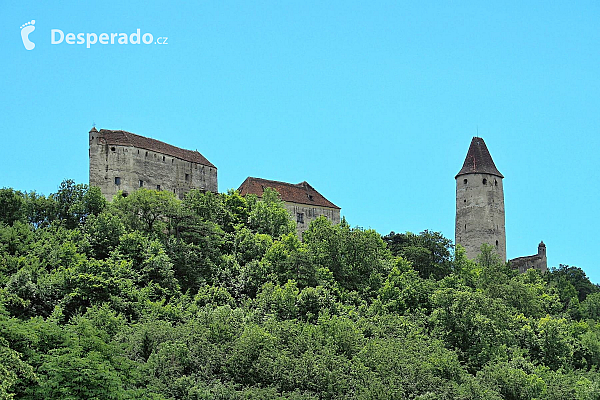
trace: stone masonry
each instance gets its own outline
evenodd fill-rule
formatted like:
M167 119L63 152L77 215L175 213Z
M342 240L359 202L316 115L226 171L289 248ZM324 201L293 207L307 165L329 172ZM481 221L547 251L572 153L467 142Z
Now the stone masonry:
M217 168L197 151L185 150L156 140L120 130L109 130L103 129L99 131L94 127L89 133L89 184L100 188L106 199L110 201L120 190L125 196L137 189L143 187L150 189L171 191L181 198L191 189L218 192Z
M506 261L505 210L504 211L503 175L498 171L482 138L474 137L472 141L462 168L456 176L456 211L455 242L465 247L467 257L474 258L479 254L481 245L486 243L494 246L501 259Z
M503 176L498 170L495 165L485 143L482 138L474 137L471 143L462 168L456 176L456 210L455 243L461 245L465 248L467 257L473 260L479 254L481 245L485 243L493 246L500 257L506 262L505 208L504 210ZM531 268L535 268L543 272L547 272L546 246L542 241L538 247L538 254L509 260L512 267L522 273Z

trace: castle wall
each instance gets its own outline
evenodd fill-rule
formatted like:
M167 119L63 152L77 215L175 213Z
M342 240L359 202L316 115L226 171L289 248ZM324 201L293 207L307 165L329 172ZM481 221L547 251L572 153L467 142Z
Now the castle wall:
M292 218L296 223L297 234L301 238L304 231L308 229L310 222L322 215L335 224L340 224L340 211L341 210L327 207L321 207L289 202L285 202L285 207Z
M516 258L509 261L510 264L513 269L518 269L519 272L522 273L531 268L535 268L544 273L548 271L547 267L546 246L543 241L538 245L538 253L535 255Z
M214 192L218 192L217 173L216 168L187 161L158 152L143 149L132 146L108 144L102 143L101 135L90 132L89 161L89 186L98 186L107 200L112 200L113 196L120 190L126 195L141 187L158 190L167 190L173 192L180 198L192 188Z
M513 269L518 269L519 273L523 273L532 268L536 269L544 273L547 272L547 260L545 256L535 255L531 255L533 256L528 256L516 258L517 259L510 260L510 264Z
M465 247L467 257L473 259L479 254L481 245L486 243L495 247L502 260L506 262L506 245L504 200L502 178L492 174L480 173L457 175L456 182L456 211L455 242Z

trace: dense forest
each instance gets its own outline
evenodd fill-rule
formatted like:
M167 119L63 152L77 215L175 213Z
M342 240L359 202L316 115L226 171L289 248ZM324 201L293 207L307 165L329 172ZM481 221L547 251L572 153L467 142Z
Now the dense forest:
M562 265L543 275L534 270L518 275L485 245L476 261L467 259L462 248L436 232L378 234L375 230L353 228L346 220L335 226L323 217L313 222L300 241L277 193L267 188L261 201L252 196L242 197L234 190L226 194L191 192L181 201L168 192L142 189L107 203L97 188L66 180L49 196L6 188L0 190L0 399L511 399L600 399L600 291L578 267Z

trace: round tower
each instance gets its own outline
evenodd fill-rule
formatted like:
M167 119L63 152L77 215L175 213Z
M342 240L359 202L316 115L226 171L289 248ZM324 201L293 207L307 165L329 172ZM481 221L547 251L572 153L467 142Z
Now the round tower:
M493 245L502 260L506 262L505 208L504 210L503 176L496 167L483 139L475 136L471 143L462 168L456 176L456 210L455 243L460 244L465 248L467 257L473 259L479 254L481 245L485 243Z

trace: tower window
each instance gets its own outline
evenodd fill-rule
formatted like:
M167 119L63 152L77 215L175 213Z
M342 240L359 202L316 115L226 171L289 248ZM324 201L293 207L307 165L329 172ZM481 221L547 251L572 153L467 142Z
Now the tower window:
M115 179L114 180L116 185L120 185L121 183L121 178L119 177L115 177Z
M115 152L114 151L116 150L115 147L111 147L111 151Z
M144 181L143 180L139 180L139 187L143 187L144 183Z
M305 215L302 213L297 213L297 223L304 223L303 216Z
M498 184L497 180L494 181L495 186L499 185Z
M159 191L161 190L161 186L160 185L156 185L156 190Z
M145 154L146 158L148 156L148 152L146 150Z
M500 245L499 244L499 242L497 239L496 241L496 246Z
M163 163L165 160L165 156L163 156L162 159Z
M464 203L466 203L466 199L464 199Z
M486 185L487 184L487 180L485 177L483 180L483 184Z
M185 181L189 181L190 179L190 175L186 173L185 176Z
M466 179L464 179L463 182L465 184L467 184L468 180Z

